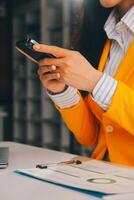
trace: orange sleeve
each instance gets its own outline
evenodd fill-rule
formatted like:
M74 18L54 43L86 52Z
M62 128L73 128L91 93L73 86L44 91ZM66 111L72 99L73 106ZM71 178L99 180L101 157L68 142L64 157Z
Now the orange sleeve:
M70 108L62 109L61 109L56 106L62 116L63 119L67 126L72 132L79 143L85 146L89 147L93 147L96 143L97 138L98 134L98 129L99 127L96 119L91 112L86 102L79 93L80 97L80 102L76 105Z

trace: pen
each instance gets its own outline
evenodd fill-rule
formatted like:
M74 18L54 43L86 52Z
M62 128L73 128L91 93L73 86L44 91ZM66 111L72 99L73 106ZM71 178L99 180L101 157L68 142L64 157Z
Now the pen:
M57 163L52 163L44 164L40 164L36 165L36 168L42 169L46 169L51 166L57 165L68 164L74 164L78 165L83 163L79 160L70 160L66 161Z

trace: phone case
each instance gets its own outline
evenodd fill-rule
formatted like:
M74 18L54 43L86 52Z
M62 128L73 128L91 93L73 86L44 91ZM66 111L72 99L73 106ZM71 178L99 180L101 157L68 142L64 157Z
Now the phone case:
M37 63L41 60L47 58L54 58L56 57L51 54L46 53L38 52L33 49L33 45L38 44L35 40L28 38L26 38L26 39L18 41L17 43L16 41L16 49L22 53L24 55L33 61Z

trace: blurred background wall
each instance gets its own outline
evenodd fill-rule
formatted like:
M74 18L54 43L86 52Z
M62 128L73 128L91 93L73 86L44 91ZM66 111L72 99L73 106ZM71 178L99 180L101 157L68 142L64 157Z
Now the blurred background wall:
M15 51L15 41L22 39L26 35L42 43L57 45L63 47L71 47L72 36L80 21L80 13L82 13L82 7L81 7L83 0L0 0L0 140L9 140L58 150L86 155L90 153L91 149L87 149L81 146L75 141L73 136L66 127L52 103L47 96L42 88L39 80L37 76L37 66Z

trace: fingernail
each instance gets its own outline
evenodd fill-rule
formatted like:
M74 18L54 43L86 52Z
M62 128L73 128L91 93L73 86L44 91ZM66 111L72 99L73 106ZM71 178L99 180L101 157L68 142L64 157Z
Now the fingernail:
M60 78L60 74L58 72L57 74L57 78Z
M55 70L56 70L56 66L54 65L52 65L52 69Z
M40 49L40 45L38 44L36 44L32 47L36 50L39 50Z

